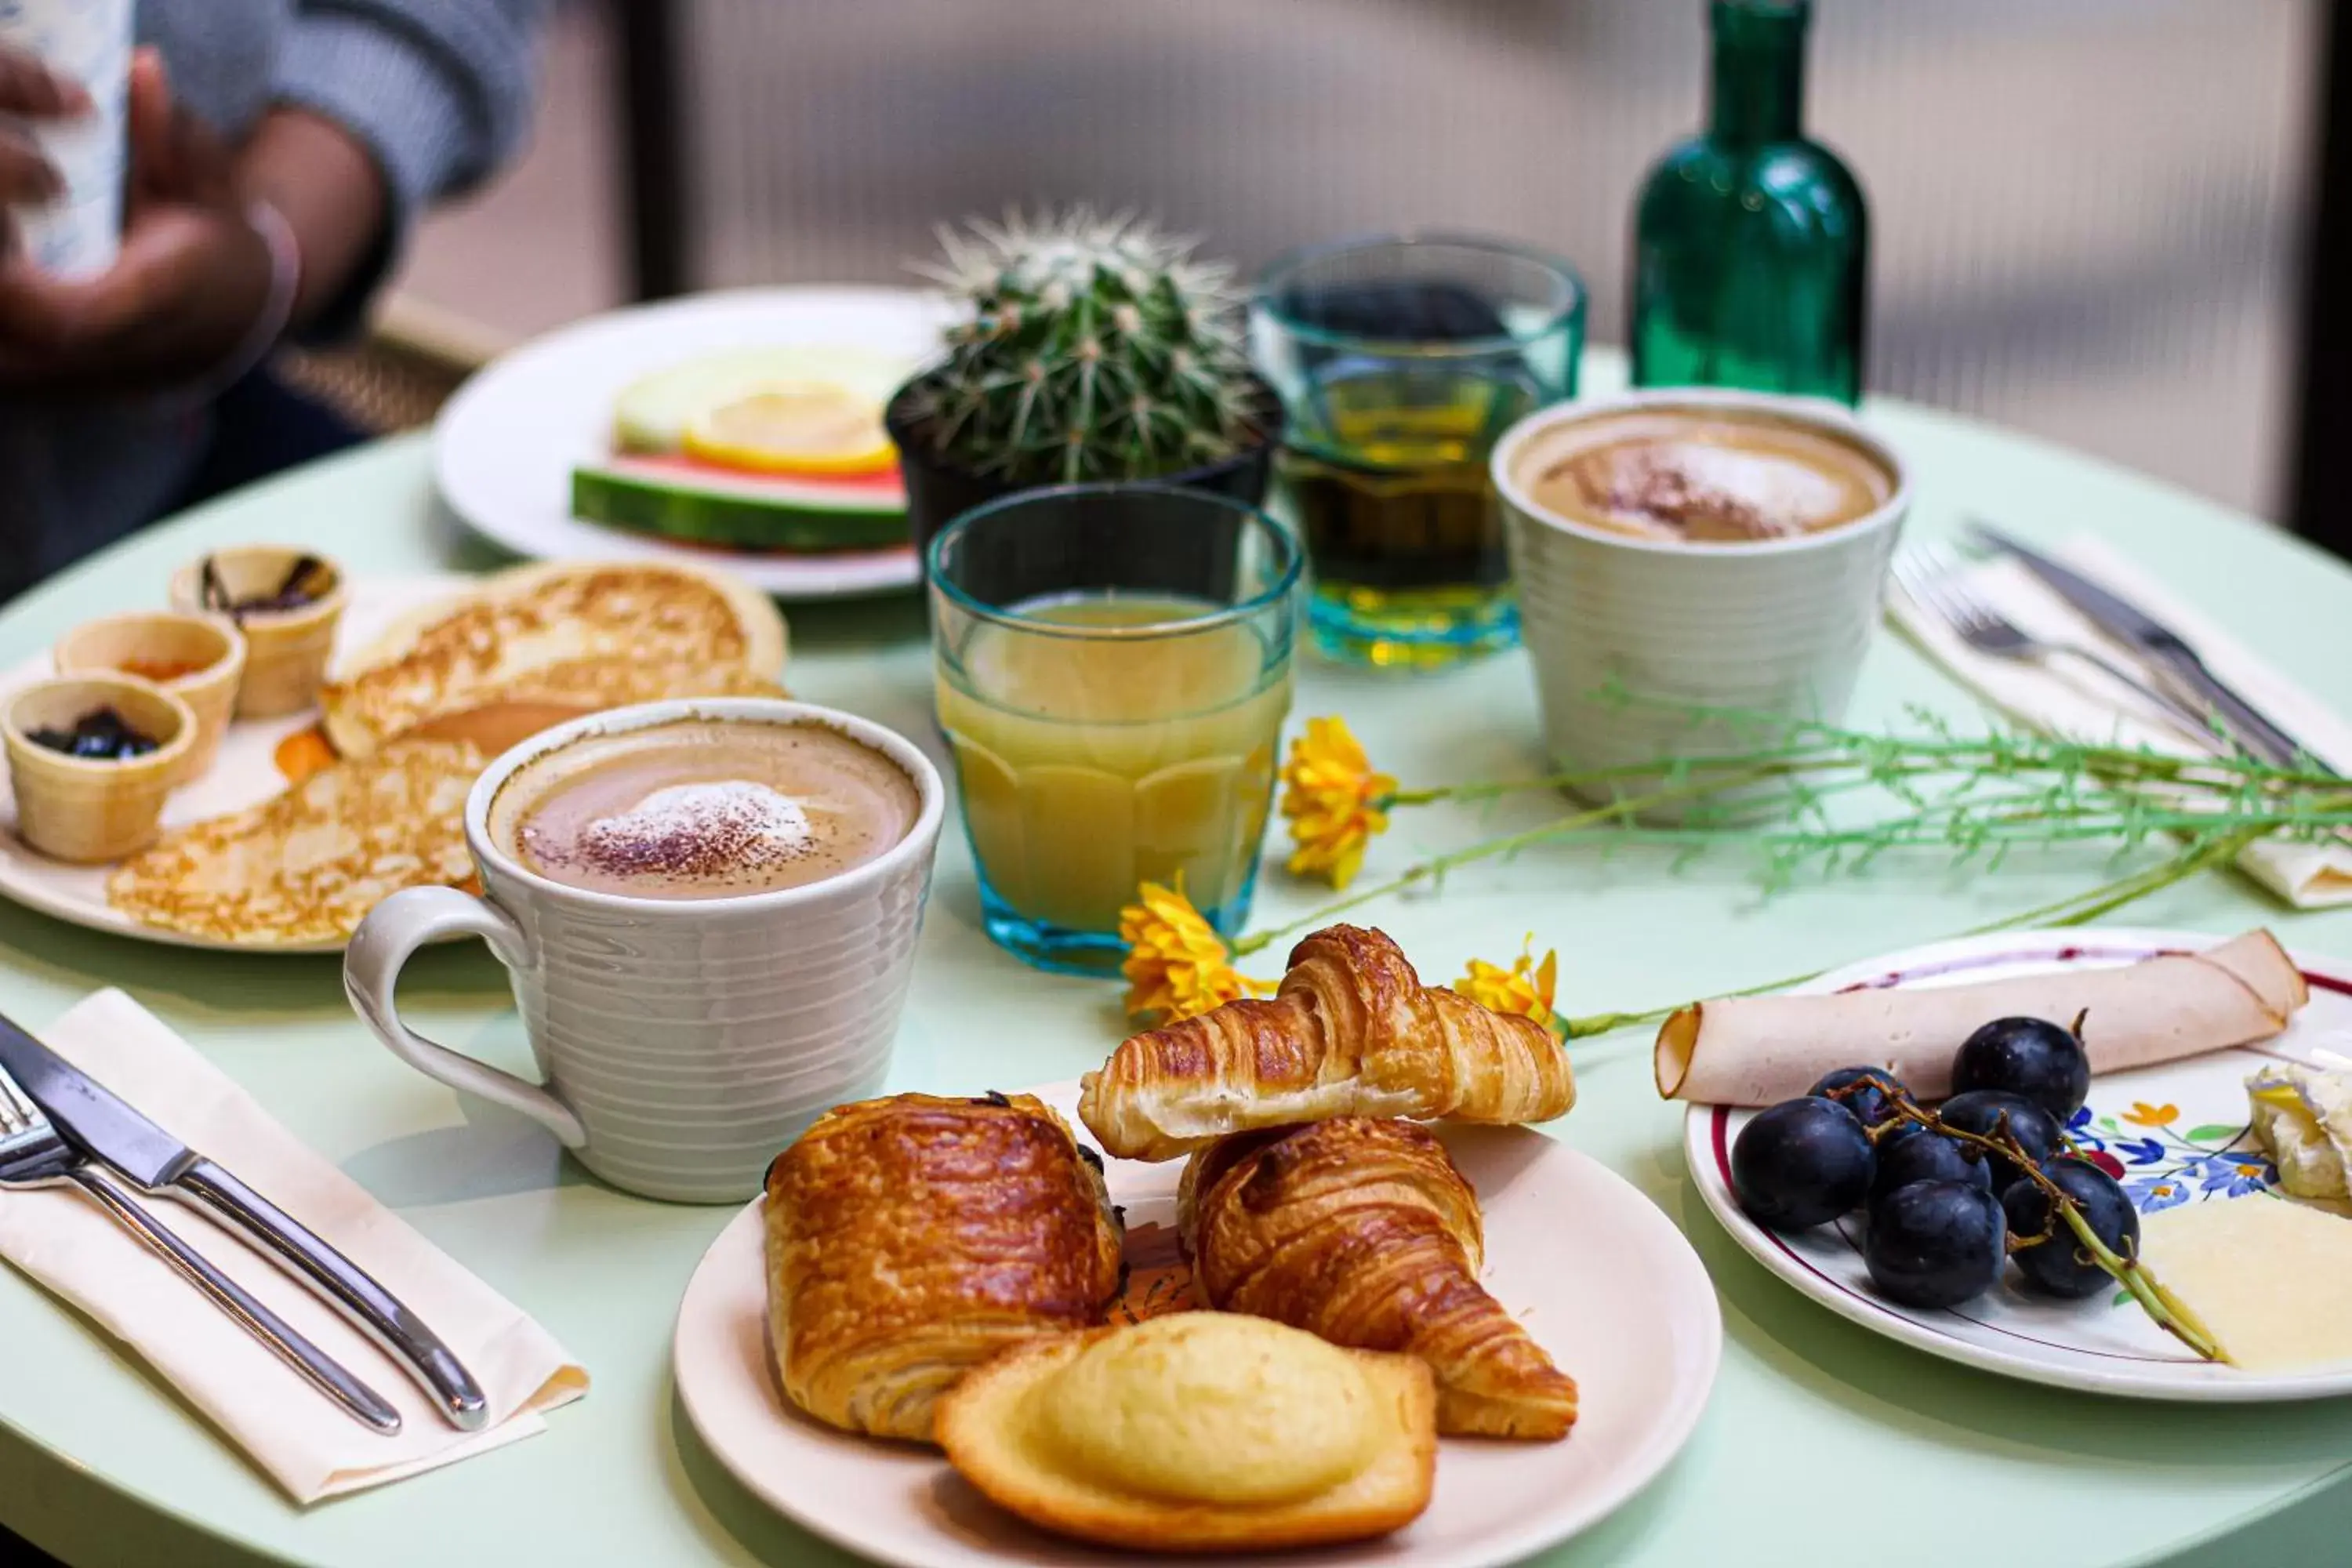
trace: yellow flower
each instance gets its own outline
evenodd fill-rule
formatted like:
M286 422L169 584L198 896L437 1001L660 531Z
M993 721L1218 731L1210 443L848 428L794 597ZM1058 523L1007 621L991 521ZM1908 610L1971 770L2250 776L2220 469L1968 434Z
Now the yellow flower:
M2156 1106L2136 1101L2131 1110L2122 1114L2124 1121L2149 1128L2161 1128L2176 1121L2180 1113L2178 1107L2168 1102Z
M1293 875L1323 874L1335 889L1344 889L1360 867L1370 837L1385 831L1389 818L1382 805L1398 789L1394 777L1372 771L1364 750L1340 717L1308 719L1304 735L1295 740L1280 774L1286 788L1279 805L1296 846L1286 865Z
M1130 1016L1156 1015L1162 1024L1191 1017L1243 996L1269 991L1271 985L1242 975L1233 967L1227 944L1184 895L1180 879L1174 889L1147 881L1139 889L1139 902L1121 910L1120 937L1129 950L1121 968L1129 984L1124 1006Z
M1558 1030L1554 1008L1557 972L1557 950L1549 950L1539 964L1531 958L1531 932L1523 945L1523 952L1507 969L1474 958L1465 976L1454 983L1453 990L1493 1010L1533 1018L1549 1029Z

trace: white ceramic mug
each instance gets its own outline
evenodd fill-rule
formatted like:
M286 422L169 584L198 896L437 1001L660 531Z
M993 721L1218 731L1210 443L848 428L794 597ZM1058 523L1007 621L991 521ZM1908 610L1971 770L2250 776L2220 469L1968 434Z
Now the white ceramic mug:
M347 948L343 980L352 1005L390 1050L428 1076L538 1120L605 1182L644 1195L686 1202L736 1202L758 1193L768 1162L825 1109L879 1090L911 972L946 796L937 770L916 746L878 724L809 704L762 699L703 699L649 703L586 717L552 728L504 753L483 773L466 802L465 833L485 896L439 887L402 890L371 910ZM530 871L488 837L486 818L499 788L527 763L583 738L694 719L826 727L890 759L917 786L920 810L908 837L873 860L812 885L718 900L656 900L589 891ZM506 967L544 1084L535 1084L450 1050L407 1029L397 1014L394 992L402 965L419 945L454 935L480 935Z
M1524 642L1535 668L1547 750L1562 771L1634 770L1648 763L1751 750L1769 741L1752 722L1694 719L1693 709L1732 710L1767 720L1841 720L1882 611L1887 571L1911 495L1901 459L1842 405L1824 401L1727 390L1657 389L1553 406L1520 420L1498 442L1491 459L1520 603ZM1635 410L1678 409L1730 415L1752 414L1819 430L1856 448L1884 467L1891 481L1887 500L1862 519L1817 531L1751 542L1690 542L1638 537L1565 517L1536 505L1520 472L1540 463L1551 432ZM1663 782L1664 770L1577 792L1592 799L1649 792ZM1770 784L1716 798L1717 806L1769 804L1780 792ZM1670 805L1641 813L1651 820L1674 820L1684 813Z

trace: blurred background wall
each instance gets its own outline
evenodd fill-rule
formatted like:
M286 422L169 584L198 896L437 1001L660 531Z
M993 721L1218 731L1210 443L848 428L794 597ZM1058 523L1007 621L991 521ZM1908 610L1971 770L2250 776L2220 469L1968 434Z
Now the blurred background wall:
M1591 284L1593 339L1622 342L1629 202L1647 163L1704 114L1705 0L667 0L674 16L682 262L698 287L824 280L904 281L942 218L1076 199L1150 212L1247 265L1299 242L1370 229L1451 226L1524 237L1573 258ZM2291 427L2298 280L2321 0L1816 0L1808 115L1862 176L1874 217L1872 388L1990 418L2146 468L2257 513L2280 510ZM614 11L570 0L553 39L539 141L525 165L483 202L429 225L404 281L408 295L514 336L541 330L625 297Z

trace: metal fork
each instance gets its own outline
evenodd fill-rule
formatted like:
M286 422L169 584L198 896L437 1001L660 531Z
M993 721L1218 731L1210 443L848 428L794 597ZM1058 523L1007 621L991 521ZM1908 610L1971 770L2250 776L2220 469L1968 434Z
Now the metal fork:
M2061 656L2093 667L2152 703L2173 729L2209 749L2227 744L2211 728L2207 716L2156 685L2086 646L2040 639L2010 620L1964 578L1959 560L1937 544L1919 544L1901 550L1893 561L1893 574L1915 603L1944 623L1974 651L2015 662L2041 665Z
M46 1115L5 1070L0 1070L0 1189L69 1185L79 1189L306 1381L364 1425L388 1436L401 1430L401 1415L383 1397L224 1273L108 1179L58 1132Z

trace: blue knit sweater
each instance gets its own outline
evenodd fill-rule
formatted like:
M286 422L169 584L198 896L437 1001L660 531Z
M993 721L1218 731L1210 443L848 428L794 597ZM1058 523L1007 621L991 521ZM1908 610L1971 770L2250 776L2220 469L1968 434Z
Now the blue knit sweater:
M529 119L537 25L545 0L136 0L140 38L161 47L177 99L234 141L275 103L300 104L346 126L370 151L385 176L393 215L382 245L352 288L329 310L316 330L328 336L354 325L418 215L434 201L481 181L520 144ZM72 404L30 397L0 401L0 598L151 520L187 479L208 438L205 416L175 402Z

